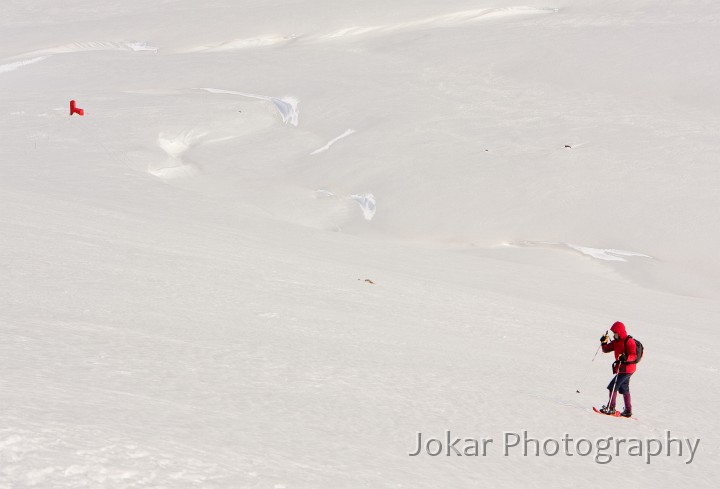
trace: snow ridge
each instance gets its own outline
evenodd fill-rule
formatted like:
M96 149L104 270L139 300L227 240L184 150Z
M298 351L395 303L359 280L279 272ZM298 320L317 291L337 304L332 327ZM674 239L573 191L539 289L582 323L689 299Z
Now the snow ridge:
M145 51L158 52L158 48L150 45L146 42L137 42L139 41L127 42L99 41L81 41L35 51L22 56L35 55L45 55L62 54L83 52L96 51L127 51L136 52Z
M235 95L269 101L276 107L281 116L284 123L297 127L299 122L299 113L298 108L299 100L294 97L284 97L280 98L262 95L248 93L221 89L209 88L198 88L198 90L202 90L216 94L228 94Z
M479 21L492 17L505 17L519 15L556 13L560 10L556 8L543 8L520 6L516 7L478 9L457 12L418 20L392 24L373 26L357 26L345 28L332 33L319 36L317 40L333 40L342 38L355 37L370 34L385 34L411 30L445 28Z
M133 51L131 52L145 51L158 52L158 48L151 46L146 42L120 42L98 41L89 41L87 42L77 42L50 48L35 51L16 56L13 58L24 57L31 57L33 58L7 64L0 65L0 73L12 71L22 67L42 61L53 55L82 52L95 51Z
M282 45L302 40L309 42L317 42L332 41L374 34L391 34L399 32L426 29L447 28L480 21L492 18L557 13L560 9L525 6L511 6L509 7L476 9L445 14L412 21L372 26L352 26L328 33L311 36L288 35L284 36L270 35L251 38L240 38L186 49L180 52L188 53L207 52L224 52Z

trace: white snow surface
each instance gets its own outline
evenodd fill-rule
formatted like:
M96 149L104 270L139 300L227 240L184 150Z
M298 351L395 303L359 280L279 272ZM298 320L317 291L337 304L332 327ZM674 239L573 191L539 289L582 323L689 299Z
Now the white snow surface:
M707 0L570 1L452 0L342 1L38 0L4 2L0 16L0 259L4 280L0 290L0 488L490 488L715 487L720 476L720 335L720 191L720 66L713 61L720 36L720 3ZM537 439L663 438L667 429L676 437L702 440L692 463L685 456L631 457L623 453L604 466L591 457L502 455L503 432L524 432ZM618 319L647 349L632 383L634 420L606 418L590 411L606 401L610 355L594 356L598 338ZM446 429L463 438L494 438L486 457L411 456L418 433L443 439ZM71 98L86 116L68 116Z

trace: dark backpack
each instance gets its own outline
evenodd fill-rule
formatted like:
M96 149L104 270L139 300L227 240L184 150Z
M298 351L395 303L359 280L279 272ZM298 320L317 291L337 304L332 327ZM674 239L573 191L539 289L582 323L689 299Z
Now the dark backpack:
M641 342L631 336L626 336L624 347L624 351L627 355L627 343L630 338L634 339L636 346L636 360L629 362L624 362L627 364L636 364L640 362L643 356L644 352L644 348Z

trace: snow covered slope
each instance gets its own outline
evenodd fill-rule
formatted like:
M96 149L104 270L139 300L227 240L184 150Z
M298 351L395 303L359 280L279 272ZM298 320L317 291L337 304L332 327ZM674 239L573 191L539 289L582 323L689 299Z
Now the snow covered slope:
M718 129L720 70L712 61L720 30L720 6L711 1L469 1L133 1L4 2L0 16L0 262L4 274L0 320L0 487L105 488L604 487L617 481L640 487L714 487L720 474L718 325L720 310ZM539 440L678 437L700 441L695 455L630 456L624 448L606 464L593 456L502 453L503 433L523 433ZM618 319L648 348L632 384L635 420L600 418L589 409L606 401L609 356L593 357L599 336ZM485 457L411 455L418 436L444 438L446 431L463 438L494 438ZM67 115L71 98L85 110L85 117Z

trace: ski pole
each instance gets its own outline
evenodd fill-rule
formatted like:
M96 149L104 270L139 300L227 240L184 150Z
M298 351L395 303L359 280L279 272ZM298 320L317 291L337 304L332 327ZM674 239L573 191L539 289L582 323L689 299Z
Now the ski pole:
M595 358L596 358L598 353L602 347L604 343L601 340L601 343L596 351L594 356L593 357L592 362L594 362ZM605 334L605 338L607 338L609 331L610 330L606 330Z
M611 392L607 406L609 408L610 408L610 404L614 396L618 386L618 381L620 370L621 363L617 363L617 372L615 378L613 382L613 388Z

